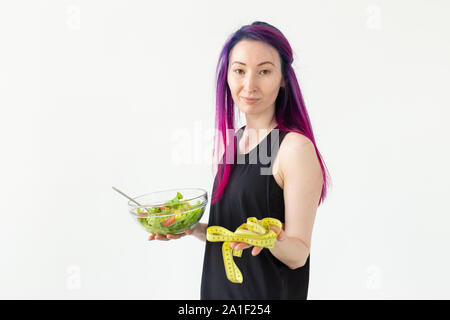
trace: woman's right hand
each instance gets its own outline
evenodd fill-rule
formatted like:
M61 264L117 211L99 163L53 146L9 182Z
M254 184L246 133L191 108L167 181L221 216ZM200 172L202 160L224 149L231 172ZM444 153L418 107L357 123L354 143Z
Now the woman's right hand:
M149 241L154 240L159 240L166 241L174 239L178 239L184 236L189 235L193 235L200 239L204 237L200 236L207 231L204 230L206 230L207 224L202 223L198 223L191 229L192 228L187 228L184 232L180 234L176 234L160 235L151 234L148 239Z
M169 234L165 236L166 235L159 235L151 234L148 239L149 241L152 240L160 240L167 241L173 239L178 239L186 235L189 235L193 233L192 229L188 228L183 233L179 234Z

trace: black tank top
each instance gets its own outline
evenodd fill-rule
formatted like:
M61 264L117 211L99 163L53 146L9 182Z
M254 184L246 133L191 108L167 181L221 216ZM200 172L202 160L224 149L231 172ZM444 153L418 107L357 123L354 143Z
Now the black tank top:
M226 187L219 201L211 205L208 226L216 225L221 226L233 232L250 217L261 219L268 217L278 218L284 224L284 206L283 189L276 183L270 168L273 164L278 148L287 132L275 128L279 134L277 140L274 129L254 148L246 154L238 154L238 143L245 126L238 130L236 137L234 167L231 173ZM306 300L307 296L309 279L309 256L304 266L293 270L273 256L269 249L265 248L256 256L251 255L252 247L243 250L241 257L232 257L243 275L243 284L233 283L227 279L222 255L222 248L223 242L212 242L206 241L202 277L200 300L249 300L253 299L260 300L274 299L281 300L297 299ZM213 193L217 186L218 180L216 173L213 188ZM269 174L260 172L264 167ZM266 160L269 156L272 162ZM278 142L278 146L274 145Z

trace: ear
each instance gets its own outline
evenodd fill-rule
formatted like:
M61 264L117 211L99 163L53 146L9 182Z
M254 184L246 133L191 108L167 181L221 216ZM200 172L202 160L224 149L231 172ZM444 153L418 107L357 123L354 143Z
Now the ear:
M285 82L283 78L281 82L281 87L285 88Z

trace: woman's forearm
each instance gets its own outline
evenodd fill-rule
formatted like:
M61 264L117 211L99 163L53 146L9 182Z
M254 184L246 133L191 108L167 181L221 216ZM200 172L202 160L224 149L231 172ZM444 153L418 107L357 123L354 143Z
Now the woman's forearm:
M208 225L207 223L200 223L200 221L193 229L193 233L191 234L201 241L206 241L206 233Z
M291 237L286 236L284 240L280 240L276 241L275 247L269 250L275 257L286 265L291 269L295 269L301 267L305 264L310 251L304 242L299 239Z
M276 241L275 247L269 250L275 257L286 265L291 269L295 269L301 267L305 264L310 251L304 242L299 239L291 237L286 236L284 240L280 240ZM206 241L206 235L208 224L199 222L193 229L192 235L201 241Z

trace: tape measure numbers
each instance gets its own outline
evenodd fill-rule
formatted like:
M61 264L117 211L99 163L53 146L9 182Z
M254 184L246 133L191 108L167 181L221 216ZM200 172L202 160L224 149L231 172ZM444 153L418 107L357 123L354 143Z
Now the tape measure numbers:
M218 226L212 226L207 228L207 240L211 242L224 242L222 246L222 251L226 275L229 280L234 283L243 283L243 276L233 259L233 256L240 257L242 256L242 250L236 250L230 247L232 241L243 242L255 246L267 248L274 248L277 237L277 234L269 227L273 225L282 230L282 224L278 219L272 218L266 218L259 220L254 217L249 217L247 222L238 227L234 233L225 228Z

